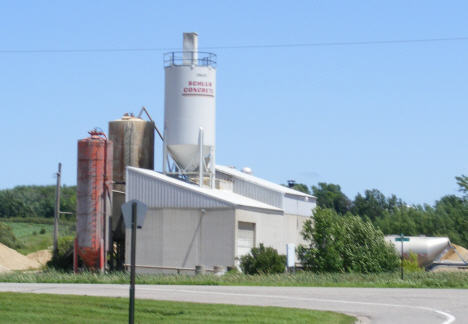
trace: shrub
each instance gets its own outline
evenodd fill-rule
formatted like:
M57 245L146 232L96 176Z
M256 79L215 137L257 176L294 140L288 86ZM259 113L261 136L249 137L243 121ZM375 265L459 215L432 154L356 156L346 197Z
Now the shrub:
M22 247L24 245L20 242L19 242L14 234L12 227L7 224L0 222L0 243L1 243L10 248L14 249L18 249Z
M424 269L420 268L418 262L418 256L417 254L410 251L410 258L409 260L405 259L403 261L403 268L405 272L424 272Z
M280 255L277 250L271 247L265 247L261 242L259 246L252 248L250 253L241 257L240 258L240 267L244 273L252 275L257 274L267 274L284 273L286 266L286 255Z
M40 233L41 234L45 234L46 232L47 231L43 228L41 228Z
M47 267L63 270L73 270L73 257L74 237L69 236L67 237L59 237L57 243L57 254L53 253L53 258L47 263Z
M383 233L369 222L365 222L358 216L349 215L341 216L331 209L324 209L317 207L312 218L307 220L301 233L304 239L310 242L308 246L298 246L298 255L305 269L316 272L348 272L371 273L383 272L396 270L399 265L399 257L394 247L385 241Z

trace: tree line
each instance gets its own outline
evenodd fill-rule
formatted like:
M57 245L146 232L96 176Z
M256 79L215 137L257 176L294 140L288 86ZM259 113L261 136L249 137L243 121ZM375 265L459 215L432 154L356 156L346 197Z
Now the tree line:
M351 215L360 217L363 221L369 221L386 235L403 233L409 236L425 235L430 236L448 236L451 242L468 248L468 177L463 175L455 178L463 196L447 195L442 197L432 205L408 205L401 199L393 195L387 197L377 189L367 190L362 194L358 193L352 201L341 190L340 185L321 182L309 188L306 184L295 183L294 189L317 196L317 205L323 209L332 209L339 215ZM53 218L55 205L55 185L47 186L18 186L12 189L0 190L0 218ZM64 185L61 189L61 195L60 210L76 214L76 186L68 186Z
M387 197L377 189L367 190L362 194L358 193L352 201L341 190L339 185L322 182L309 188L303 184L294 184L295 189L317 197L317 206L326 209L332 209L340 216L357 216L365 221L369 221L386 235L403 233L408 236L424 235L429 236L447 236L454 243L468 248L468 177L463 175L455 178L463 196L449 195L443 196L432 205L408 205L401 199L393 195Z
M53 218L55 207L55 196L56 186L52 185L46 186L39 186L31 185L29 186L17 186L12 189L8 189L0 190L0 218ZM76 186L69 186L63 185L61 189L60 211L71 212L76 216Z

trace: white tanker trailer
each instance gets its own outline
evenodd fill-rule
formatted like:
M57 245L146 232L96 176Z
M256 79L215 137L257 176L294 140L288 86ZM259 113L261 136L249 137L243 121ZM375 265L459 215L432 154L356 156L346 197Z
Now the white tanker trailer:
M403 253L404 258L409 259L410 255L410 251L417 254L418 258L418 265L425 268L427 270L431 270L437 267L466 267L468 264L457 251L450 241L447 237L436 237L414 236L407 236L403 237L398 235L385 236L386 241L391 242L400 255ZM460 261L443 260L443 258L451 249L460 257Z

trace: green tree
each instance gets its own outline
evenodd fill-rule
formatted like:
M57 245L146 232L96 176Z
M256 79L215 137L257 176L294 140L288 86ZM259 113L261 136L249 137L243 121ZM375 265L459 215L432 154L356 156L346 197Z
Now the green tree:
M25 217L29 216L32 212L31 208L22 200L11 190L5 190L0 193L0 217L6 218L17 217Z
M240 267L245 274L253 275L256 274L267 274L284 273L286 266L286 255L280 255L277 250L271 247L265 247L261 242L259 246L252 248L250 253L240 257Z
M38 217L53 218L55 206L55 196L56 186L18 186L12 189L0 190L0 218L23 217ZM64 185L61 190L61 199L60 210L75 213L76 211L76 186L68 187Z
M306 184L298 183L294 183L292 189L305 193L310 195L311 194L309 189L307 185ZM281 184L282 186L290 188L290 186L289 185Z
M399 257L393 246L385 241L383 233L369 222L363 221L360 217L351 215L340 216L334 210L317 207L312 218L305 222L302 235L305 240L310 242L308 246L298 246L298 256L306 270L317 272L350 272L371 273L393 271L398 267Z
M295 183L293 189L310 195L311 194L310 190L309 190L307 185L300 183Z
M366 190L363 197L359 192L355 199L351 211L354 215L358 215L362 218L368 218L372 221L375 221L376 219L385 217L387 213L392 214L397 209L405 205L403 201L399 199L394 195L387 198L377 189L371 190Z
M462 198L452 195L448 195L443 197L435 203L433 217L433 230L431 235L438 236L448 236L452 243L458 244L464 246L468 246L468 201L466 198Z
M328 184L323 182L319 182L317 186L311 186L313 196L317 197L317 206L324 208L332 208L338 213L343 215L351 209L351 202L345 194L341 190L341 186L334 184Z
M466 196L467 194L468 196L468 177L464 175L462 175L458 177L455 177L460 188L459 187L459 191L464 192Z

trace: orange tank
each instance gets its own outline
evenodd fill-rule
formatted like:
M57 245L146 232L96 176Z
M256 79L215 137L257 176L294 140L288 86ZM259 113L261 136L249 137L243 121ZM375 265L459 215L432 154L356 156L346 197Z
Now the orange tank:
M77 256L79 255L87 268L99 270L103 270L105 266L107 249L107 243L109 240L109 223L111 211L110 203L112 192L112 184L113 146L104 133L96 131L89 131L90 137L78 141L77 198L77 221L76 230L77 236L75 242L75 262L74 267L76 272L77 264Z

